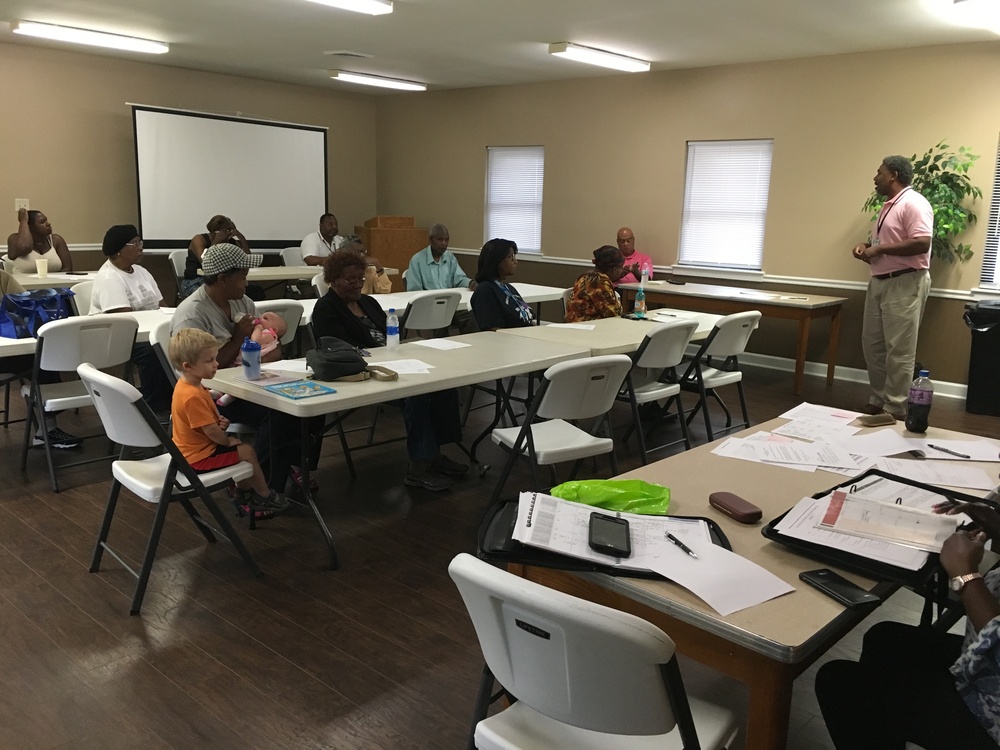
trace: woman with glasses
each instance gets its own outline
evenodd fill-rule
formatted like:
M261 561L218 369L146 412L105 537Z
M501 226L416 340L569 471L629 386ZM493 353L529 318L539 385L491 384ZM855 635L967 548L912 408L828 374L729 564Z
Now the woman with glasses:
M313 333L317 340L325 336L332 336L358 348L368 349L386 346L386 315L375 298L362 293L367 263L363 257L351 252L336 252L325 258L324 277L330 288L316 303L312 317ZM452 460L441 453L440 445L462 441L462 431L457 392L453 389L406 398L402 402L403 414L406 427L409 464L404 484L433 491L445 490L452 485L451 477L461 476L467 472L469 466Z
M12 270L25 273L34 273L36 269L35 261L43 259L48 261L47 267L49 272L72 271L72 258L63 237L53 233L51 225L46 216L40 211L21 208L18 212L18 231L8 237L8 251L7 260L12 262Z
M101 250L107 258L95 277L91 297L90 314L123 313L159 309L162 296L152 275L139 262L143 255L143 242L135 225L115 225L106 232ZM157 414L169 414L172 387L150 344L138 341L133 347L132 358L139 372L143 397Z
M505 281L517 270L517 245L508 239L495 238L488 241L481 250L475 279L477 286L471 300L471 307L480 330L496 330L500 328L526 327L535 324L534 316L530 308L513 286Z

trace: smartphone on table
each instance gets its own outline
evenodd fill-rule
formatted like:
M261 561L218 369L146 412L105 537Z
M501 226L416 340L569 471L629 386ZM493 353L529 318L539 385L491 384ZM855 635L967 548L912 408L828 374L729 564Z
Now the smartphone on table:
M799 573L800 579L847 607L852 608L878 604L881 600L878 596L869 592L828 568L818 569Z
M600 553L618 557L630 557L632 552L631 548L629 524L628 520L596 512L590 514L589 537L589 544L591 548Z

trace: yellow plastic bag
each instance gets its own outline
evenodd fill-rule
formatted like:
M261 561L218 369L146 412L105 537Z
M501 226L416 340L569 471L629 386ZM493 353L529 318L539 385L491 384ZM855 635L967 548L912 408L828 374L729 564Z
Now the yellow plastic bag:
M666 515L669 506L670 494L669 488L639 480L577 480L563 483L551 489L550 494L565 500L577 502L612 511L651 515Z

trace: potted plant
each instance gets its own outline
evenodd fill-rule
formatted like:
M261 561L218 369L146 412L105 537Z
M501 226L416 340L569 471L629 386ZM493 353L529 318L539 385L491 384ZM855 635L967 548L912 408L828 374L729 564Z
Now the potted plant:
M942 141L931 148L919 160L915 154L911 158L914 171L912 187L930 202L934 213L934 224L932 242L932 256L949 262L969 260L974 253L969 245L953 241L977 221L977 216L964 202L983 198L981 189L973 185L968 176L969 169L979 157L965 147L959 147L958 153L950 152L950 146ZM875 219L884 202L884 197L873 192L864 205L864 209Z

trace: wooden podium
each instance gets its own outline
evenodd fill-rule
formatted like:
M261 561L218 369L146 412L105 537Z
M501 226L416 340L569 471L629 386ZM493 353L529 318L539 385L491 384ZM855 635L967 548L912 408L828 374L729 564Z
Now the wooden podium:
M408 266L413 255L428 245L428 229L415 227L414 217L396 216L376 216L366 221L364 226L355 226L354 231L363 241L370 254L377 258L384 266L400 268L400 275L392 277L393 291L403 291L402 273Z

